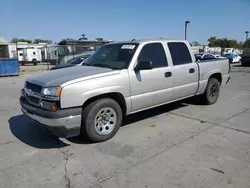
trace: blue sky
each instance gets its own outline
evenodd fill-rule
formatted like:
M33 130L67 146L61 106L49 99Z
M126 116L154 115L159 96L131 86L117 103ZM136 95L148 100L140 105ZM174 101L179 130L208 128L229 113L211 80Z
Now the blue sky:
M123 40L153 38L163 37L167 39L184 39L184 23L186 19L191 21L188 27L188 39L190 42L195 40L206 45L208 37L212 36L233 38L241 41L245 40L245 31L250 29L250 0L153 0L0 0L1 11L0 22L1 23L0 36L10 40L14 37L30 39L39 38L52 40L57 42L66 37L74 38L78 39L82 33L86 34L88 38L102 37L106 39Z

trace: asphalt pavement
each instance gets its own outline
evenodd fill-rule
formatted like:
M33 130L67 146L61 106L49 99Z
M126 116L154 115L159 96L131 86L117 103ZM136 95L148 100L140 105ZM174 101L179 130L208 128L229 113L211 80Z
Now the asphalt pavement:
M250 188L250 182L250 67L233 66L232 70L231 79L229 83L221 89L220 98L216 104L209 106L201 105L198 99L191 99L157 108L129 116L125 119L124 124L115 137L108 141L96 144L89 143L83 138L61 139L54 136L47 131L40 128L21 114L19 102L20 91L27 76L0 78L0 120L1 124L0 137L0 188L40 188L59 188L63 187L70 188L173 188L207 188L211 187L226 188Z

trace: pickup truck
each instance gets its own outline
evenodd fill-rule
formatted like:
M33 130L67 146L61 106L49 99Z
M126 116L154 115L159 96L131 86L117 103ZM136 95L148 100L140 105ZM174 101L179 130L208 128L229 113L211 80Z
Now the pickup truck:
M196 62L195 57L188 42L177 40L144 40L142 41L135 41L111 43L103 45L80 66L73 67L46 72L34 77L31 77L26 80L25 85L21 92L20 102L22 111L24 114L44 127L48 128L51 132L60 137L71 137L79 135L83 135L93 142L99 142L107 140L111 138L116 134L122 123L124 116L169 103L198 95L201 95L204 102L209 105L215 103L219 96L220 86L227 83L230 78L230 67L228 59L223 59L207 60Z

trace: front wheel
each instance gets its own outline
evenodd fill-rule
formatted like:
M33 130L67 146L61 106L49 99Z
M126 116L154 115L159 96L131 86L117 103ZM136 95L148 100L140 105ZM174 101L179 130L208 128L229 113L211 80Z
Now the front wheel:
M109 139L113 137L119 129L122 123L122 119L123 117L121 108L117 102L115 100L107 98L103 98L105 99L100 99L91 103L85 108L83 109L82 118L82 132L90 141L97 142L101 142Z
M219 81L215 78L210 78L208 81L207 87L204 94L203 93L202 98L205 104L210 105L216 103L217 99L218 101L220 90L220 85Z

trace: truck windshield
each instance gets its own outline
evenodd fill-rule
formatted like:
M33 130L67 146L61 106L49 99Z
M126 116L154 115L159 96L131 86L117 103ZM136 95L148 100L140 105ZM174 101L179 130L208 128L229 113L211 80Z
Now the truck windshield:
M127 69L134 54L139 44L135 43L117 43L115 44L110 44L104 45L101 47L92 55L87 59L86 60L83 65L92 66L102 67L114 69Z

